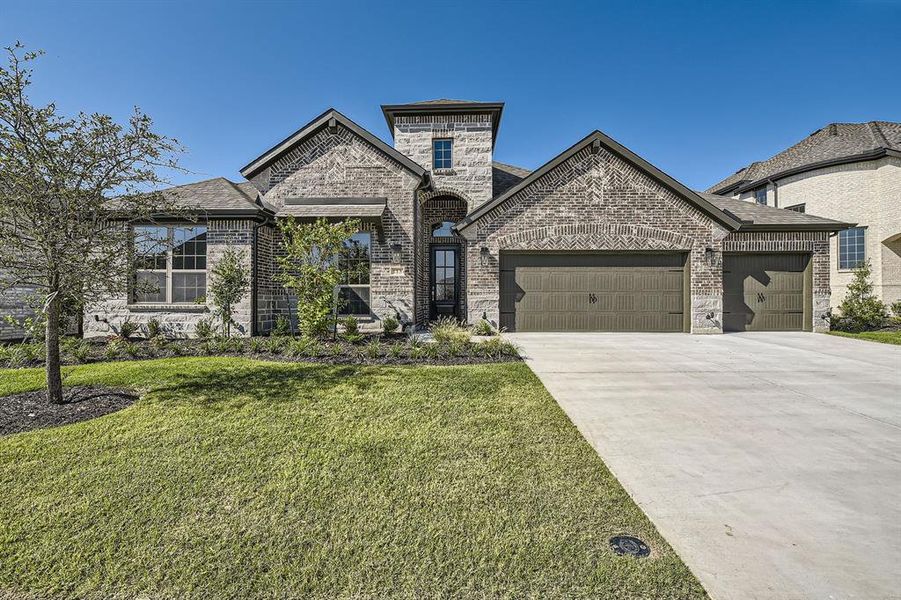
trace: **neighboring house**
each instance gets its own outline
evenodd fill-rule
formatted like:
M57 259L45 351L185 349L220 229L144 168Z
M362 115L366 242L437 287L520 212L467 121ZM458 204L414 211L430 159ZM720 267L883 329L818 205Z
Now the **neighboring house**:
M832 307L838 306L845 294L854 267L864 260L870 260L876 293L888 304L901 298L901 123L875 121L861 124L833 123L815 132L802 141L764 161L755 162L713 186L707 191L754 203L807 213L856 224L853 228L841 232L830 240Z
M226 247L243 248L252 277L251 290L235 316L243 335L269 333L279 317L295 314L289 297L276 281L276 255L281 251L277 220L290 215L300 220L359 218L362 230L349 241L348 262L368 265L343 283L344 313L356 315L375 328L383 317L397 314L405 324L421 327L444 315L471 322L484 318L496 325L518 331L679 331L703 333L750 329L822 330L828 328L829 288L829 236L846 227L846 223L694 192L602 133L594 131L533 172L493 161L493 154L504 104L444 100L382 107L394 143L393 147L331 108L254 159L239 171L247 181L237 184L218 178L169 190L196 214L196 222L174 222L141 229L136 259L139 279L159 286L153 294L141 285L131 293L90 308L85 316L85 335L104 335L118 330L125 318L141 324L157 318L174 334L191 335L199 319L209 317L204 299L208 273Z

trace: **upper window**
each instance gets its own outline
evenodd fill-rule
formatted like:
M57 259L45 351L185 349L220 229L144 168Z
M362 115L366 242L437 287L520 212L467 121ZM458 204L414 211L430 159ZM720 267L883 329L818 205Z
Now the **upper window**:
M785 207L785 210L788 210L801 213L805 213L806 211L806 206L803 202L802 204L798 204L790 206Z
M132 294L132 301L140 303L180 303L193 304L206 296L206 245L207 229L203 226L139 226L134 228L135 268L135 278Z
M432 237L453 237L453 233L452 229L455 223L451 221L443 221L432 226Z
M839 269L854 269L866 259L865 252L865 227L856 227L840 231L838 238Z
M452 169L452 140L448 139L435 139L433 142L433 169Z
M344 249L339 260L339 264L342 271L342 281L339 287L339 297L341 301L339 308L339 314L346 315L363 315L368 316L370 312L370 276L371 234L367 232L358 232L344 242Z
M762 187L764 188L759 188L754 191L754 195L756 203L762 205L767 205L767 187Z

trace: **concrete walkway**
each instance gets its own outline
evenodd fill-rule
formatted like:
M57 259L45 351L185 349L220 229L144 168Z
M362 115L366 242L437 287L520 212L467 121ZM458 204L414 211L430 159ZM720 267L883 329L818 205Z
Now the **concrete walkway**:
M676 334L508 334L529 358L528 364L715 599L901 598L901 347L808 333L747 333L712 336Z

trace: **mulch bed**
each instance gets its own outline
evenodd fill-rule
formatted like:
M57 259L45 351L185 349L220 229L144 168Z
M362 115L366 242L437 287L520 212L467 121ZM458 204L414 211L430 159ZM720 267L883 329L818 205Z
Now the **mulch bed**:
M0 436L36 429L60 426L88 420L126 408L137 400L138 396L131 391L118 389L92 386L66 388L64 392L64 403L58 405L48 403L45 389L0 397Z

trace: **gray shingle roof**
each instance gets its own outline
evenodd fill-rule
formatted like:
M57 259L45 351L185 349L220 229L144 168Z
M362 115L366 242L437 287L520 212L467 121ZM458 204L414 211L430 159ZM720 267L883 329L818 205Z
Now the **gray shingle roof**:
M787 230L802 229L837 230L847 228L850 224L803 213L761 205L751 202L708 193L698 192L702 197L719 209L726 212L743 222L739 230L752 230L756 228L766 228L773 229L783 227Z
M256 202L256 190L248 181L237 184L221 177L217 177L199 182L172 187L162 191L163 195L171 202L182 208L196 210L201 212L240 213L255 214L261 212L261 207Z
M826 161L837 161L869 154L879 154L883 150L901 152L901 123L881 121L873 121L865 123L833 123L817 131L798 143L766 160L754 162L712 186L707 191L713 193L726 191L735 186L741 188L787 172L798 172Z
M498 196L510 188L517 184L531 173L529 170L500 162L494 161L492 164L492 174L493 196Z

